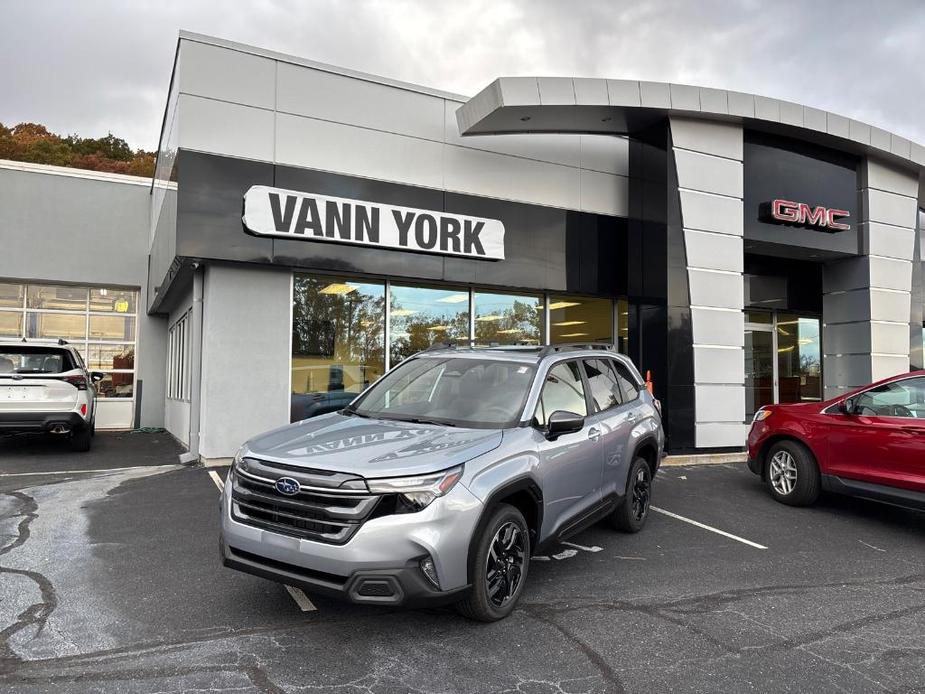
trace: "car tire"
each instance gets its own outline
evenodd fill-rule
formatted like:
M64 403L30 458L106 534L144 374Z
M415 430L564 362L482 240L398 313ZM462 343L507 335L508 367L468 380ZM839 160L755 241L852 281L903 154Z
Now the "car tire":
M472 586L467 596L457 604L457 610L467 618L484 622L492 622L505 618L514 610L522 592L527 578L530 558L530 540L529 529L521 512L513 506L501 503L492 513L487 523L483 526L476 543L473 564Z
M796 441L785 440L772 445L766 456L765 482L772 497L779 502L793 506L807 506L815 502L820 492L820 474L815 458L807 447Z
M71 450L77 452L86 452L91 449L92 434L91 427L87 426L77 431L72 433L69 439L69 442Z
M645 458L637 457L631 467L626 490L623 500L610 517L613 527L623 532L630 533L637 533L643 528L648 517L652 492L652 479L651 470Z

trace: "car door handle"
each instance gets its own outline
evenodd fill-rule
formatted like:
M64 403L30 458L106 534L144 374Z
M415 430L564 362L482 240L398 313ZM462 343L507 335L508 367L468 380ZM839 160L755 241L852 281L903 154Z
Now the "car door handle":
M600 437L601 433L599 429L595 427L591 427L588 432L588 438L593 441L595 441Z
M632 422L636 420L637 416L635 412L631 411L627 413L627 421Z

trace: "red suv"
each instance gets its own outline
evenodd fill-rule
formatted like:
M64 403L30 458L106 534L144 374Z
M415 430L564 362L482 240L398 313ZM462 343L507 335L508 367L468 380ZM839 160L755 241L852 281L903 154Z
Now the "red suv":
M755 415L748 438L749 468L766 482L771 495L780 502L796 506L813 504L821 490L843 493L925 511L925 371L917 371L887 379L824 402L764 406Z

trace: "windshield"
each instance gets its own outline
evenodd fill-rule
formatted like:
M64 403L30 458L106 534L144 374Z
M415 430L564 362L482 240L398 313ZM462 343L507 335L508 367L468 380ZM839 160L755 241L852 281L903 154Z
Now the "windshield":
M371 386L356 404L345 410L362 416L418 422L428 422L474 428L504 428L515 425L519 420L535 371L532 365L509 361L466 358L416 358L406 362Z
M57 374L71 369L70 361L64 351L59 349L27 346L18 347L0 347L0 374Z

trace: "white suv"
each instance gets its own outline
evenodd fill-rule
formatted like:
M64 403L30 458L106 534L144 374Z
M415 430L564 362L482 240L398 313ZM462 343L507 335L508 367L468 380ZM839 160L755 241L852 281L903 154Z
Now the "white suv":
M95 431L96 397L95 383L103 379L104 373L88 371L78 351L62 340L56 344L23 342L0 342L0 435L33 432L44 432L67 437L73 450L88 451Z

